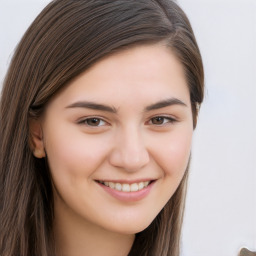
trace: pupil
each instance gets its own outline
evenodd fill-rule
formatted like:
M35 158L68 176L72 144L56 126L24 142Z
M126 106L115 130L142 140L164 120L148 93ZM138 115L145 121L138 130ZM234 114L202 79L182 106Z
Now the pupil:
M153 124L162 124L163 122L163 117L157 117L153 118L153 122L152 120Z
M96 118L92 118L92 119L87 120L87 123L92 126L96 126L99 125L100 120Z

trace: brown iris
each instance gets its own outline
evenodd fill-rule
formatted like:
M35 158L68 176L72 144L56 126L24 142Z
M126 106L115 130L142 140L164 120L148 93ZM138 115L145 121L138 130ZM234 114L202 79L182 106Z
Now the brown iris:
M98 118L90 118L86 120L86 123L90 126L99 126L101 120Z
M151 119L152 124L159 125L160 125L164 123L164 119L166 118L163 117L155 117Z

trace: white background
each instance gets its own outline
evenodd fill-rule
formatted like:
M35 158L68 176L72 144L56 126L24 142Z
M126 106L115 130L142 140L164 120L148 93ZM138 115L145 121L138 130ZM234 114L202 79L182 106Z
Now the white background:
M187 14L193 26L204 61L206 77L206 98L201 110L198 126L195 135L193 145L193 155L186 210L183 233L182 256L236 256L243 245L256 252L256 111L256 0L179 0L180 4ZM0 0L0 83L2 83L9 62L16 45L27 28L36 16L49 1L45 0Z

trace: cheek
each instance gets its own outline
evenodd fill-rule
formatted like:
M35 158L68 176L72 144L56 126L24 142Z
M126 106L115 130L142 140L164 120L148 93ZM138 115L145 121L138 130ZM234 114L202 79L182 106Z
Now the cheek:
M184 173L188 163L190 155L192 138L193 131L192 129L185 132L175 132L167 136L164 140L164 144L155 148L155 159L163 171L163 175L180 177Z
M91 175L104 160L107 153L107 149L105 145L110 145L107 143L103 143L101 138L95 140L95 137L86 135L82 133L75 132L71 128L70 130L66 129L67 130L58 130L58 132L51 132L47 133L46 142L46 149L48 160L49 165L53 176L61 177L62 180L66 179L68 183L70 178L74 182L76 178L87 177Z

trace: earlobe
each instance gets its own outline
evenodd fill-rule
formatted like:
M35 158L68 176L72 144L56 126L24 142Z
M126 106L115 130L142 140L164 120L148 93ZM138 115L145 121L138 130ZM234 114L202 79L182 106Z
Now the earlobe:
M42 158L46 156L44 148L43 133L40 120L32 119L30 119L29 122L29 128L30 132L29 139L29 145L32 151L34 156L38 158Z
M37 158L44 158L45 157L45 153L44 149L39 149L35 148L33 151L33 155Z

